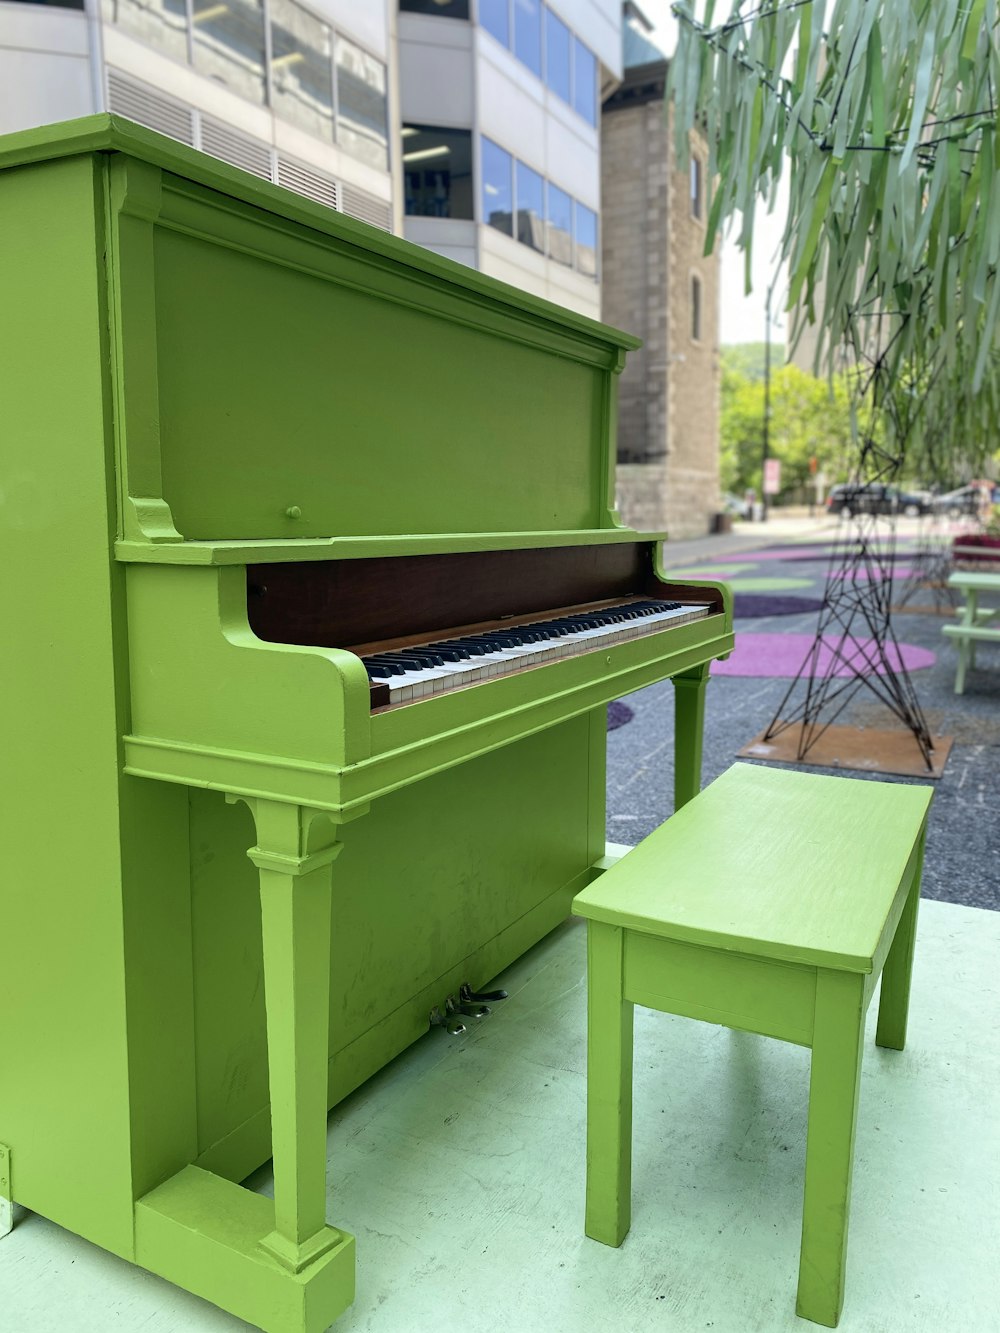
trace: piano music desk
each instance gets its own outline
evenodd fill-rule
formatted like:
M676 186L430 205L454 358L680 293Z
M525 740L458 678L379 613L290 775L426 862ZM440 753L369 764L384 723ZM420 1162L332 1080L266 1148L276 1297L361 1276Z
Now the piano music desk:
M725 585L669 580L655 535L623 529L613 510L617 376L635 339L492 280L119 119L103 115L0 139L5 435L14 452L0 543L8 567L27 571L8 588L8 652L0 665L5 764L0 1144L8 1197L267 1330L308 1333L324 1329L354 1298L354 1239L327 1221L327 1110L427 1030L429 1013L465 981L481 985L553 928L604 864L606 703L658 679L676 682L677 805L698 791L707 668L733 648L731 603ZM371 652L427 657L429 643L497 632L544 646L547 656L504 661L504 674L449 689L439 672L423 698L385 704ZM648 601L680 602L685 624L635 620ZM238 1184L273 1156L274 1202ZM525 628L571 618L577 630Z

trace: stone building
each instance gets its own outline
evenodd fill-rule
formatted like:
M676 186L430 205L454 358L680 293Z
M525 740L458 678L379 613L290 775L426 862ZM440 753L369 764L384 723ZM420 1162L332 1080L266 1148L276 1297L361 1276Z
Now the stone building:
M693 138L690 168L679 166L663 103L668 61L640 30L641 15L629 4L624 31L624 75L622 84L602 105L602 319L644 338L644 347L631 355L621 378L618 435L618 508L623 521L642 530L667 530L674 539L707 533L719 508L719 257L703 255L707 217L707 150L704 142Z

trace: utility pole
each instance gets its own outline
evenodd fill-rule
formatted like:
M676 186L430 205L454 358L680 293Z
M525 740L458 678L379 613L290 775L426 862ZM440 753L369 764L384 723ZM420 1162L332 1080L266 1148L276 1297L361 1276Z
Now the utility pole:
M770 392L771 361L770 348L771 316L771 302L774 283L772 279L767 288L765 312L765 353L764 376L764 404L761 497L761 520L768 521L768 499L766 477L769 454Z

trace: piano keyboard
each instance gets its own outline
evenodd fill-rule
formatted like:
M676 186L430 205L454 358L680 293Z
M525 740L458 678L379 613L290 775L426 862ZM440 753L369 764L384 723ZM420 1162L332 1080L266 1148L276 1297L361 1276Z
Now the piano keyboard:
M412 702L537 666L605 648L704 617L713 610L710 605L648 599L636 599L548 619L495 628L434 641L361 654L372 686L372 707Z

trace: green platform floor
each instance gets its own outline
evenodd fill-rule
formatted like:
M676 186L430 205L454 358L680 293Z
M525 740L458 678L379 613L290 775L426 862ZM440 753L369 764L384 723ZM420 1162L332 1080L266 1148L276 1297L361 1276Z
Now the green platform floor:
M621 1251L583 1238L585 929L575 921L559 929L503 976L512 997L463 1038L433 1032L335 1111L330 1123L331 1220L357 1234L358 1301L335 1325L337 1333L693 1333L777 1333L816 1327L794 1317L809 1053L789 1045L648 1011L637 1011L633 1225ZM1000 913L924 900L918 936L908 1049L900 1055L875 1048L873 1002L862 1087L843 1333L998 1333L1000 1318L995 1239L1000 1232L1000 1023ZM28 1213L0 1245L0 1327L6 1333L225 1333L248 1326ZM266 1170L253 1183L266 1190Z

